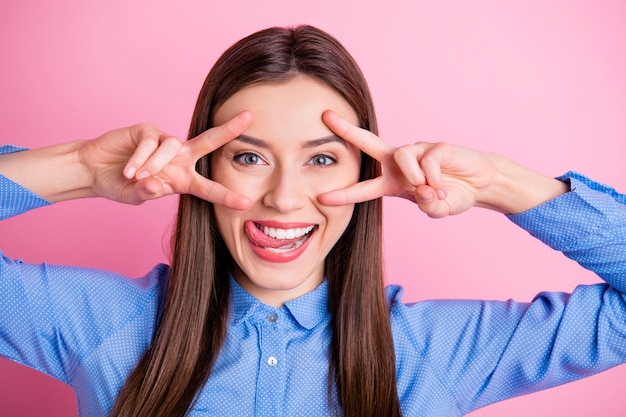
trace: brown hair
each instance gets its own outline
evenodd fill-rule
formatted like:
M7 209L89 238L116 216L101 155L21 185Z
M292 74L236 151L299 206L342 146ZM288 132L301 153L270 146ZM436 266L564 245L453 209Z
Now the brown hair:
M149 348L122 388L111 415L129 417L184 416L208 378L224 341L228 321L229 283L228 272L232 259L215 226L212 204L189 195L181 195L176 228L173 238L173 262L164 306L156 334ZM343 416L401 416L396 388L394 348L384 290L382 262L382 203L378 199L356 205L350 224L325 260L325 271L329 285L329 309L331 313L332 338L329 356L329 397L336 388ZM301 26L294 28L270 28L248 36L230 47L218 60L208 75L199 94L189 132L191 138L212 127L215 110L237 91L252 84L282 82L301 74L316 78L339 92L355 110L361 127L377 132L374 108L366 82L355 61L338 41L323 31L310 26ZM363 154L360 177L366 179L378 176L381 170L378 162ZM198 160L197 171L208 177L210 173L210 156Z

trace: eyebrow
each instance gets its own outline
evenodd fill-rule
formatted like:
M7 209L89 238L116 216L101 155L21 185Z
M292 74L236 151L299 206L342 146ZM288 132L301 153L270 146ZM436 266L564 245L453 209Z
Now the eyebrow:
M321 146L328 143L339 143L346 147L348 147L345 141L341 138L335 135L330 135L322 138L305 141L302 145L302 149L308 148L312 148L316 147ZM257 138L242 134L235 138L237 140L254 146L266 149L272 148L271 147L270 143L262 139Z

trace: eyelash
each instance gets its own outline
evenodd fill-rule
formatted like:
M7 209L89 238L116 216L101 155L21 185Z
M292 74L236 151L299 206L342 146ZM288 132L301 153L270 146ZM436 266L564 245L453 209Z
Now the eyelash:
M318 159L320 158L324 158L328 160L330 162L328 163L324 163L317 166L326 166L333 165L337 163L337 159L325 154L319 154L314 156L308 161L313 161ZM314 164L312 165L316 165L318 164Z
M245 152L234 156L234 161L235 161L242 165L246 166L255 165L259 165L258 161L259 162L265 162L258 154L250 152ZM253 157L257 158L257 163L252 163L250 164L245 162L245 158L247 158L248 157Z
M265 162L262 157L255 153L251 152L245 152L234 156L233 160L244 166L260 165ZM333 165L337 163L337 159L328 155L324 154L317 154L309 159L309 163L313 161L318 160L321 158L325 158L327 163L317 164L312 162L311 165L320 166L326 166ZM254 163L246 163L245 160L251 157L257 158Z

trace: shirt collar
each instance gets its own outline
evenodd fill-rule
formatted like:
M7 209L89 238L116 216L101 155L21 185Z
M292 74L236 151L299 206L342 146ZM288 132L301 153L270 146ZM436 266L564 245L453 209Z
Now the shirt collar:
M328 302L328 284L325 279L319 286L312 291L296 299L286 302L283 308L290 313L298 324L307 329L312 329L317 325L325 318L329 317ZM231 289L231 321L236 324L245 320L259 308L267 309L272 307L266 305L243 289L231 275L230 279Z
M328 300L328 284L325 279L319 286L312 291L300 297L285 303L285 307L292 315L301 326L307 329L311 329L318 325L322 320L329 317Z

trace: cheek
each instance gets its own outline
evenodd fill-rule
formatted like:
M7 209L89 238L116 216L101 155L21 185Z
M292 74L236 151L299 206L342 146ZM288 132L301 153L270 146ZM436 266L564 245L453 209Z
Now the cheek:
M328 168L315 168L311 175L307 179L307 186L314 191L315 196L323 193L345 188L358 182L359 180L361 159L359 155L346 159L337 166Z
M344 232L348 225L352 217L354 210L354 205L336 206L328 206L318 205L318 209L324 216L327 220L327 232L334 239L333 246Z
M229 209L218 205L214 205L215 221L219 232L226 242L229 238L232 233L228 233L233 227L233 222L235 221L235 217L233 211Z
M235 191L245 196L254 200L258 197L259 192L262 188L263 178L259 175L247 175L233 168L232 164L225 158L218 154L215 154L212 161L211 170L211 179L216 182L222 185L230 190Z
M342 172L334 172L327 175L320 175L311 181L313 184L309 187L314 190L314 195L319 195L328 192L342 189L350 186L358 182L359 174L358 168L353 169Z

